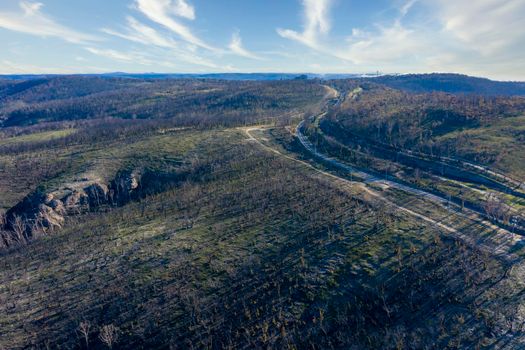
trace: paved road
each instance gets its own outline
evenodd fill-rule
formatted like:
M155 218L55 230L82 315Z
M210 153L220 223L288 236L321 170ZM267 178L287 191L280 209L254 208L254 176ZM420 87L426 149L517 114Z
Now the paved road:
M449 198L443 197L402 183L394 180L379 177L366 171L357 169L334 158L319 152L313 144L308 139L303 132L305 122L304 120L296 127L296 135L303 146L307 150L318 159L338 169L344 170L354 176L361 178L364 183L374 183L380 186L384 186L398 189L403 191L432 201L440 204L448 208L460 208L457 204L451 202ZM485 218L486 216L484 212L475 208L462 208L464 212L477 215ZM334 94L335 99L328 101L327 105L337 100L336 104L344 98L344 94ZM515 226L513 230L522 235L524 232L522 228ZM321 118L325 116L326 112L318 115L311 118ZM482 221L487 225L495 226L487 221ZM504 231L510 233L510 229ZM513 222L518 222L514 220Z
M482 250L494 255L513 262L516 257L514 253L509 253L509 250L516 244L522 242L522 237L517 235L511 235L509 232L481 219L474 213L469 214L455 211L451 212L451 216L458 215L475 222L486 229L493 230L493 244L478 243L477 236L464 233L460 230L444 223L443 219L437 220L399 204L395 203L388 199L382 194L368 187L366 182L354 181L350 180L320 169L305 161L296 158L281 152L265 144L255 137L251 132L264 130L272 127L257 126L255 127L241 128L247 136L249 142L253 142L270 152L274 153L291 161L299 163L309 168L318 173L331 178L343 186L347 185L360 188L369 195L378 200L382 201L389 206L408 214L449 233L454 235L467 243L478 246ZM351 171L355 174L368 175L368 183L372 182L381 183L389 183L394 187L401 189L407 188L411 194L415 190L418 194L422 192L400 184L389 181L381 180L365 172L355 171L355 169L347 165L338 162L334 159L325 156L314 150L313 151L324 157L325 161L336 162L345 170ZM439 202L447 201L442 198L423 192L424 197L432 199L437 198ZM300 135L307 140L302 133L298 133ZM310 152L312 147L310 143Z
M249 140L258 144L267 150L295 162L300 163L320 173L344 184L357 186L373 197L384 202L390 206L457 236L465 241L477 246L483 250L506 259L515 259L515 254L509 252L510 248L523 241L523 237L513 234L509 231L499 227L484 219L484 213L473 210L466 209L458 211L459 206L452 203L446 198L391 180L385 179L343 163L318 151L303 133L304 120L296 127L296 135L303 147L318 159L337 168L352 174L358 181L353 181L319 169L309 163L283 153L265 144L256 138L252 133L254 131L267 129L267 127L257 127L243 128ZM499 242L495 247L493 243L489 245L478 243L475 235L466 234L451 226L399 204L393 202L380 193L371 188L366 184L375 184L381 187L391 187L419 197L441 205L450 209L450 216L457 215L475 222L486 229L493 231L494 243ZM342 94L334 95L340 101Z
M365 182L349 180L325 171L321 170L306 162L285 154L264 144L251 133L254 131L258 131L265 130L265 127L251 127L247 128L243 128L248 138L248 141L257 143L260 146L268 151L295 162L302 164L311 169L323 175L330 177L343 183L358 186L371 196L381 200L394 207L426 221L427 222L435 225L451 233L460 233L455 228L451 227L424 215L415 212L409 209L392 202L379 193L367 187ZM372 180L375 181L383 181L376 178L370 177L368 183ZM353 169L347 165L341 164L343 166L348 170ZM363 175L367 173L361 172L357 172ZM325 157L327 161L332 158Z
M303 133L304 125L304 120L296 127L296 135L303 146L305 148L316 157L337 168L348 172L361 179L366 183L373 183L398 189L418 196L425 197L439 203L445 204L450 203L448 199L405 185L404 184L389 180L380 178L375 175L357 169L349 165L343 163L334 158L328 156L319 152Z
M418 196L427 198L437 203L450 207L451 205L460 208L457 204L451 203L449 198L439 196L411 186L408 186L400 182L393 180L384 178L380 178L376 175L352 167L339 161L335 158L330 157L317 151L316 147L313 145L303 133L305 121L303 121L296 127L296 135L303 146L314 156L335 167L343 170L362 178L365 183L375 183L379 185L392 187ZM513 183L511 179L505 175L493 171L485 167L462 161L465 166L470 166ZM336 89L330 88L333 99L326 102L325 109L331 104L338 105L345 99L345 94L341 94ZM486 218L484 211L473 208L463 210L466 210ZM323 118L326 114L326 112L313 117L317 119ZM515 226L515 230L523 234L524 230ZM519 222L516 215L512 220L515 223ZM511 210L512 213L518 214L515 210ZM517 188L520 187L518 182Z

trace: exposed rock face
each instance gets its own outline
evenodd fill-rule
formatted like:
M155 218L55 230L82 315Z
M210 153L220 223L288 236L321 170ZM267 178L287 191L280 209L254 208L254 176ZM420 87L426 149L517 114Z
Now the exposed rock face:
M64 198L64 202L65 208L68 214L77 214L89 210L89 198L87 194L86 194L84 190L75 190Z
M140 184L141 172L138 170L131 172L124 172L119 174L111 184L112 196L112 200L116 203L124 203L130 200L132 193L139 189Z
M89 205L93 207L99 206L108 202L109 194L109 189L105 184L95 183L83 189L88 197Z
M125 185L126 190L130 192L137 189L139 186L139 182L138 177L139 177L138 173L134 172L133 171L125 180Z
M65 221L64 217L65 211L62 202L54 197L52 194L35 193L27 197L20 203L9 211L8 211L7 215L8 229L10 225L17 217L23 220L28 235L33 235L34 232L39 230L54 229L61 228Z
M66 213L65 209L61 200L57 199L56 200L52 194L47 194L44 198L44 203L39 205L37 214L36 215L36 220L45 228L61 228L65 221L64 216Z
M65 219L62 215L58 213L52 208L44 204L40 204L38 208L38 212L36 213L35 218L36 219L35 223L39 223L43 228L49 228L53 229L62 227L65 221Z
M56 198L52 193L45 193L37 192L28 196L21 202L6 213L7 223L7 229L13 230L9 223L14 221L15 218L22 219L28 237L33 236L37 232L45 232L49 229L59 229L64 225L66 216L84 213L106 204L123 204L129 201L140 186L140 179L141 175L140 171L120 173L111 183L110 186L100 183L95 182L86 187L79 189L69 190L69 193L60 199Z
M57 199L54 199L47 203L46 204L48 205L58 214L63 216L67 214L66 208L65 207L62 201Z
M53 194L45 194L44 193L43 198L44 203L48 204L55 200L55 198Z
M130 173L125 173L121 174L115 179L114 183L117 190L121 192L125 192L129 193L135 190L139 187L139 178L140 176L138 171L134 171Z

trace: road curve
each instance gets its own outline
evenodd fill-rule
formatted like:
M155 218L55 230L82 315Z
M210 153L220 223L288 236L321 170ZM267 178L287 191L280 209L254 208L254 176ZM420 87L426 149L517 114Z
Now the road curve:
M434 201L445 204L449 203L448 199L402 184L398 182L380 178L372 174L355 168L349 165L343 163L334 158L321 153L314 146L303 133L304 125L304 120L296 127L296 136L304 148L317 158L337 168L348 172L362 179L366 183L376 183L380 185L384 185L398 189L418 196L425 197Z
M444 223L441 219L437 220L425 215L393 202L378 192L367 186L367 183L359 181L353 181L326 171L322 170L307 162L288 155L263 143L252 134L253 131L263 130L271 128L270 126L256 126L252 127L241 128L247 136L247 141L255 143L260 147L270 152L294 162L299 163L319 173L343 184L358 187L372 197L383 202L389 206L425 222L449 233L466 242L477 246L484 251L510 261L515 259L515 253L509 253L510 247L522 241L522 237L517 235L512 235L507 231L479 218L475 213L468 215L465 213L455 211L450 215L459 215L478 223L480 225L491 230L499 237L495 241L501 242L496 245L497 246L482 244L476 241L476 238L464 233L460 230ZM368 184L372 181L377 182L385 182L368 174ZM437 197L441 203L445 200L429 193L424 193L425 198L432 198ZM406 188L412 190L410 187L392 182L387 182L398 188ZM354 169L348 165L339 163L344 170ZM358 171L353 173L357 175L361 174L364 175L367 173ZM323 155L326 160L331 158Z
M303 120L296 128L295 134L302 146L316 158L336 168L347 172L361 179L365 183L370 184L375 183L379 185L391 187L432 201L442 205L449 209L454 208L460 208L458 205L452 202L447 198L415 188L393 180L382 178L362 170L359 170L332 157L330 157L318 151L314 145L310 142L303 132L305 121ZM464 216L470 216L465 213L472 214L482 218L477 219L480 224L508 234L512 234L510 230L496 225L484 219L486 215L482 212L471 208L461 208L461 212L455 210L454 212ZM523 236L524 234L522 228L514 228L514 233L518 233Z

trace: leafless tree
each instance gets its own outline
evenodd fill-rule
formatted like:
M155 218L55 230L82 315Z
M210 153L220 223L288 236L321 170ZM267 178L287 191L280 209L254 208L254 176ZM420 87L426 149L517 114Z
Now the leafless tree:
M89 337L91 328L91 324L87 321L81 321L79 325L78 330L81 335L84 339L86 345L86 349L90 348L89 347Z
M487 216L491 219L497 221L501 221L505 222L510 218L508 208L507 211L504 204L495 194L491 193L486 201L484 205L484 209Z
M26 230L26 226L24 220L18 215L14 215L12 220L11 221L11 226L14 234L14 238L19 244L23 244L27 243Z
M418 168L416 168L414 172L414 179L416 183L419 183L421 179L420 169Z
M387 304L387 297L385 293L385 289L384 286L381 286L379 295L381 300L383 304L383 309L386 313L388 318L390 319L391 315L391 310L389 306Z
M99 338L108 348L112 349L112 348L117 341L118 339L118 328L113 325L114 324L111 324L101 327L100 331Z
M39 217L35 219L33 225L32 223L31 229L32 237L37 238L45 235L45 227L43 223L42 218Z
M0 229L2 229L6 224L6 215L4 210L0 209Z
M4 211L0 209L0 248L8 247L10 244L10 238L11 238L9 233L3 230L5 228L6 222L6 216Z

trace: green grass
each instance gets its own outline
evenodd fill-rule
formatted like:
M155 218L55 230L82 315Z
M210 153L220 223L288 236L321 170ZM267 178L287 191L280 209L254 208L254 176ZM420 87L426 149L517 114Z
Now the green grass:
M321 143L324 152L349 164L359 168L371 170L378 174L383 174L387 171L390 176L429 192L437 193L444 198L450 197L459 202L463 202L467 204L474 204L482 208L491 195L495 195L504 204L521 212L523 208L521 199L504 191L492 188L488 189L475 183L466 181L460 181L432 174L420 169L419 179L415 179L415 169L389 159L384 159L377 156L352 149L332 136L326 134L319 128L315 128L315 136ZM518 158L522 156L520 152L522 147L517 139L507 149L515 149ZM525 118L508 118L512 121L504 125L513 125L522 123ZM499 146L495 144L491 145L490 149L501 154L506 149ZM506 129L508 133L512 131L519 136L521 131L520 127L515 129ZM513 160L519 163L514 166L520 169L523 165L520 160ZM467 142L463 142L463 147L471 149ZM482 131L477 130L482 137L488 137ZM510 154L515 151L510 151L505 154ZM454 135L454 139L459 137Z
M496 121L489 126L450 133L437 138L437 143L446 143L451 140L464 140L456 145L455 153L463 157L487 164L518 179L523 179L525 172L525 152L523 152L525 145L525 116L520 117L508 118L502 118Z
M42 132L13 137L4 138L0 138L0 146L7 145L11 145L21 143L37 142L42 141L47 141L60 138L65 137L74 133L78 130L72 128L70 129L66 129L51 131Z
M109 180L118 170L145 167L155 172L173 174L196 165L203 169L150 195L120 207L109 208L69 218L64 228L21 249L6 252L1 256L0 283L0 328L5 336L0 338L0 348L35 347L79 347L77 328L80 322L87 319L94 327L90 337L92 347L103 347L97 336L101 325L114 324L121 330L117 348L163 348L177 344L197 348L255 347L288 348L329 347L338 341L342 348L394 348L393 334L404 328L403 340L420 349L429 344L445 347L448 341L475 348L482 340L494 346L498 339L489 335L513 317L513 308L522 298L519 271L502 278L507 261L470 246L474 239L489 247L500 246L497 235L460 216L451 217L445 208L394 189L380 191L389 200L457 228L465 234L464 242L428 223L364 194L360 188L324 175L307 166L263 149L238 129L217 129L208 131L188 130L51 149L31 153L31 159L49 159L52 164L69 163L60 174L48 174L36 183L53 190L90 172ZM290 132L280 128L255 133L265 144L291 157L300 156ZM487 322L476 322L476 313L482 309L488 313ZM454 321L460 312L467 319L463 326ZM525 253L521 246L515 246L513 258ZM15 184L16 177L6 178L6 184ZM20 162L21 154L10 158Z

